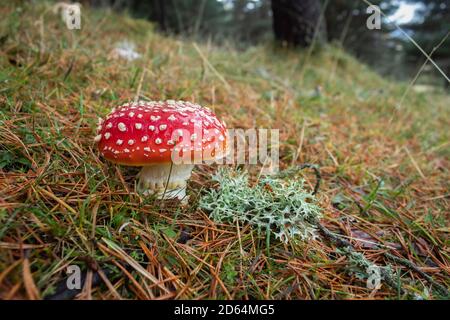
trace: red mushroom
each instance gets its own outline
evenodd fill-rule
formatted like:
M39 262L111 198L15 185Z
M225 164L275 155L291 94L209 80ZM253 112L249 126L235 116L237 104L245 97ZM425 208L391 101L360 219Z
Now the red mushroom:
M157 194L159 198L173 198L184 199L186 194L186 182L189 178L195 164L222 158L226 155L226 128L224 122L220 121L211 110L189 102L168 100L160 101L126 103L119 107L112 110L105 120L100 119L95 140L98 144L101 155L110 161L122 165L143 167L139 174L138 191L147 194Z

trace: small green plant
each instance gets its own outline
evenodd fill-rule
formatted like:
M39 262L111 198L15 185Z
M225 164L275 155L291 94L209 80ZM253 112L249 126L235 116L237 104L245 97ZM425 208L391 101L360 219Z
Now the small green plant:
M304 241L317 237L315 224L321 216L321 209L316 203L315 196L304 188L304 180L295 178L283 179L278 176L264 176L254 185L250 185L247 172L235 171L229 169L221 168L212 178L219 183L219 188L209 190L200 198L200 207L210 213L210 217L217 223L237 223L248 223L263 231L270 232L277 238L286 243L289 239L297 237Z

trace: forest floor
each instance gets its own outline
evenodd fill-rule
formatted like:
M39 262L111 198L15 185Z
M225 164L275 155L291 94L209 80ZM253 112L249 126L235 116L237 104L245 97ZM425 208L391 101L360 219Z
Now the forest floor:
M74 294L63 290L68 265L78 265L86 273L87 281L78 298L113 299L407 299L443 299L450 285L449 218L450 96L442 90L420 93L403 83L383 79L339 48L330 46L308 50L277 49L271 44L236 51L232 45L219 46L163 36L153 31L151 23L104 11L82 10L82 30L70 30L44 1L20 7L11 3L0 8L0 109L0 299L40 299L56 293L59 298L71 298ZM324 228L316 239L305 242L292 238L287 244L264 236L248 225L214 223L197 205L203 189L216 187L210 180L215 167L197 166L189 185L190 203L184 208L145 200L135 192L135 169L113 165L100 157L93 140L98 117L103 117L115 106L134 99L137 93L142 100L189 100L210 107L232 128L280 128L280 165L282 169L305 163L318 165L323 179L317 196L323 215L320 223ZM381 281L381 288L372 289L366 285L370 273L360 259L390 269L392 278ZM141 57L130 62L116 57L112 52L116 43L127 40L134 43ZM314 176L307 171L298 175L314 185ZM329 232L348 242L336 241ZM248 166L251 175L259 170Z

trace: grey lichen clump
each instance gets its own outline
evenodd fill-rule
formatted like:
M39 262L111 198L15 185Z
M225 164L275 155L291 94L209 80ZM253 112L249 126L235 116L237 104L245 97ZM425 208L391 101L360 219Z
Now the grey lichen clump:
M221 168L212 178L219 183L219 188L209 190L200 198L200 208L210 213L210 217L217 223L237 223L248 223L262 230L273 233L277 238L286 243L289 239L298 238L304 241L316 238L316 230L315 223L321 218L321 210L317 203L315 196L304 188L304 180L293 177L282 179L275 176L264 176L254 185L249 184L248 173Z

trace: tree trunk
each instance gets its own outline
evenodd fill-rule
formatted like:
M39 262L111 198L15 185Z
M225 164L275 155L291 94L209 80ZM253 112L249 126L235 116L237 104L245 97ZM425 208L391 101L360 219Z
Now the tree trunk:
M307 47L312 43L315 33L317 27L316 41L323 42L326 38L326 28L324 18L320 19L321 13L321 5L319 0L272 0L273 28L276 39L284 45L289 45Z

